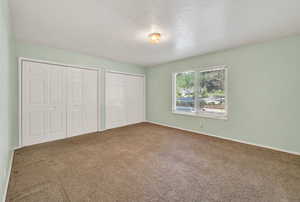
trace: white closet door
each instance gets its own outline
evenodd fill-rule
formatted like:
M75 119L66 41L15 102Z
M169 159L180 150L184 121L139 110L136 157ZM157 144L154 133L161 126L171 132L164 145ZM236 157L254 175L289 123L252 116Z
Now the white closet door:
M106 118L105 120L107 129L121 126L126 125L126 105L125 100L126 100L125 96L124 79L124 75L120 74L112 73L107 72L105 78L105 101L106 111L105 109Z
M111 72L107 72L106 75L105 93L106 105L106 128L108 129L141 122L144 121L144 77Z
M145 103L145 77L139 77L139 82L138 80L139 86L138 84L139 88L139 92L138 90L139 93L138 98L139 102L138 107L139 105L139 112L140 112L138 116L139 120L139 122L144 122L145 120L145 106L146 108Z
M68 79L69 83L68 88L68 108L68 112L69 122L68 120L69 128L69 136L75 136L87 133L94 132L98 131L98 73L97 71L82 69L74 68L68 69Z
M84 84L84 89L83 93L84 97L83 101L84 107L84 115L85 133L89 133L98 131L98 102L98 71L88 70L84 70L83 78Z
M58 139L65 138L67 133L66 126L66 101L64 96L66 92L65 83L65 70L57 66L53 65L23 61L22 78L22 142L23 146L49 141Z
M79 135L84 133L84 129L83 124L84 120L83 113L83 71L80 69L74 68L72 68L68 70L68 130L68 136L74 136Z
M124 78L125 80L126 100L126 112L127 124L133 124L138 123L143 121L144 113L144 94L143 96L144 88L143 77L126 75Z

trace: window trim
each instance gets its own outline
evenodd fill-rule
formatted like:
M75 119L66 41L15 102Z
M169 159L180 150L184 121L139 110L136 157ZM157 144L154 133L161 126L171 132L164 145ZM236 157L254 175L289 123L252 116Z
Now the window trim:
M201 68L197 68L184 71L173 72L172 75L172 112L173 114L190 116L208 118L226 120L228 119L228 100L229 102L228 95L228 67L225 65L221 65L217 66L208 66ZM202 72L215 71L218 70L225 70L225 113L207 112L200 111L196 108L196 112L187 112L177 111L176 108L176 76L178 73L189 72L195 72L199 73ZM195 106L198 106L196 105L197 99L195 99L195 100ZM194 79L197 80L197 77Z

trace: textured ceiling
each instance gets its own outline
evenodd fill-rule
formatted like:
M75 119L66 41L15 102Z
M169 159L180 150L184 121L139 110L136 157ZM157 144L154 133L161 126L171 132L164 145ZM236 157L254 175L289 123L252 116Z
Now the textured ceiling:
M294 0L161 0L49 0L45 1L37 0L10 0L14 30L18 41L41 44L52 47L65 49L83 53L146 66L163 63L209 52L277 38L300 33L300 0ZM152 32L159 32L163 35L161 43L156 45L148 43L147 35Z

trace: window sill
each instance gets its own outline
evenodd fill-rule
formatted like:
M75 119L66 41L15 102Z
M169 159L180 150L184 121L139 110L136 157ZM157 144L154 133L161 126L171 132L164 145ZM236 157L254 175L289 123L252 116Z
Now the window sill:
M186 112L174 111L173 109L172 113L175 114L189 116L200 117L213 119L228 120L228 116L223 114L211 113L198 113Z

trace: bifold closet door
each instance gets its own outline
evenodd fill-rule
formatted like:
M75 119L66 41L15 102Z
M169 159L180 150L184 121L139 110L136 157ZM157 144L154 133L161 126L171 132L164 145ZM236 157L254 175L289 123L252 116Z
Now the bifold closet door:
M125 75L123 78L124 79L123 81L125 89L125 99L126 119L126 124L133 124L138 123L144 121L144 77L138 76Z
M85 69L27 61L22 61L22 123L22 146L30 145L64 138L98 131L98 115L99 111L98 104L98 70Z
M68 120L69 136L74 136L98 131L98 72L93 70L80 69L74 68L68 69Z
M66 90L66 69L53 65L30 62L25 62L23 62L22 75L22 142L23 146L45 142L53 140L65 138L67 134L66 107L66 96L65 98Z
M125 77L121 74L111 73L107 72L105 75L105 115L106 129L117 127L121 126L126 125L126 115L125 94L125 90L123 82L123 77Z
M118 127L130 124L138 123L144 121L144 77L126 74L111 72L106 72L105 77L105 120L107 129L112 128Z

